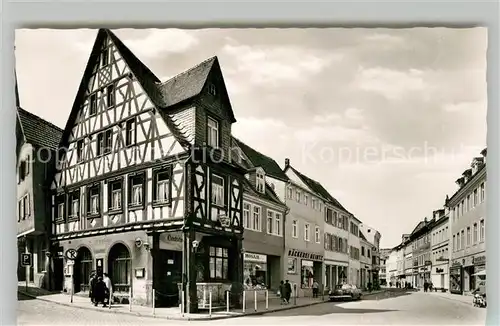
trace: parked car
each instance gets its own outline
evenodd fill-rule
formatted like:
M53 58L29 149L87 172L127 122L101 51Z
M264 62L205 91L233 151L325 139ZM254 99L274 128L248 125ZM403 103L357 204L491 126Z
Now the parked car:
M329 292L329 297L330 301L341 300L360 300L362 296L362 292L356 285L348 284L338 284L340 285L336 285L334 289Z

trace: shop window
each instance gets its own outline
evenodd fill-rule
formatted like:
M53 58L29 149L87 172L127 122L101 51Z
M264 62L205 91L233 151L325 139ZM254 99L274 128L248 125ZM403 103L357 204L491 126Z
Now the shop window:
M305 259L301 260L301 287L304 288L311 288L314 281L314 276L313 265L314 265L313 261L309 261Z
M209 263L210 279L215 280L227 280L229 279L228 275L229 265L228 249L219 247L212 247L211 245L209 253Z
M81 247L78 251L77 259L76 274L77 281L80 287L80 291L88 291L89 287L88 282L90 278L90 274L93 268L93 260L92 255L89 249L85 247Z
M296 274L297 272L297 259L295 258L288 258L287 274Z
M267 262L263 261L244 261L244 272L243 274L244 284L247 289L263 289L267 288L267 278L266 276L268 271L267 268Z

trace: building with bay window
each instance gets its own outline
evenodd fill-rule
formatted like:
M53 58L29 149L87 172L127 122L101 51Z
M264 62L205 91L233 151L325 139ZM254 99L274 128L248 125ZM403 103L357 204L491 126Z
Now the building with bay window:
M150 305L155 301L156 306L178 306L181 291L185 290L185 312L195 312L207 306L206 293L212 291L214 302L224 300L224 291L230 288L237 294L243 281L243 184L248 171L231 157L231 126L236 122L217 57L213 57L165 81L161 81L127 47L114 33L106 29L99 29L65 128L62 134L56 171L51 179L52 240L53 264L64 272L61 285L65 291L85 292L90 271L107 272L114 284L116 298L128 297L130 292L134 302ZM78 254L73 265L60 254L74 248ZM236 294L234 305L241 305ZM156 298L151 297L155 288Z
M276 292L279 288L280 281L284 279L285 268L284 253L285 225L287 208L285 204L276 193L276 179L284 182L289 179L273 159L259 152L241 141L233 137L233 156L239 159L239 164L247 170L246 179L243 183L243 226L245 230L243 244L243 281L245 289L270 289Z
M468 293L476 289L478 278L475 274L486 269L486 239L485 235L486 221L486 183L487 179L486 172L486 165L487 149L485 148L481 153L482 157L477 157L472 160L471 167L463 172L462 176L455 181L459 188L448 200L447 205L450 211L450 221L449 221L451 232L450 238L451 242L450 247L451 252L449 272L450 282L450 292L457 294Z

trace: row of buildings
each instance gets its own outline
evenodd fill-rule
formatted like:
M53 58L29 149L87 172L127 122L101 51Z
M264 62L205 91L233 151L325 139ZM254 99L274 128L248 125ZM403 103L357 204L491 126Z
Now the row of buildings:
M414 230L408 234L403 234L401 243L393 249L381 249L381 277L383 283L394 286L408 283L415 287L422 287L425 281L431 282L433 287L456 294L469 293L477 288L478 278L475 274L485 270L486 264L485 224L486 220L486 166L487 148L472 160L471 164L456 181L458 189L451 197L446 197L444 207L433 212L432 217L418 223Z
M186 311L197 311L207 289L230 289L237 293L239 287L277 289L281 280L287 279L298 287L298 296L307 295L315 281L325 288L344 281L364 287L378 278L380 233L353 215L319 183L294 168L288 158L282 165L233 136L230 129L236 121L217 58L213 57L166 81L161 81L109 30L101 29L98 33L73 106L69 112L66 126L63 130L17 106L18 241L19 253L33 253L33 265L27 269L19 267L19 277L47 288L76 293L88 291L89 274L94 270L110 273L116 295L132 296L133 302L152 305L152 290L156 289L156 305L177 305L179 289L186 290ZM68 259L66 253L74 249L78 253L75 260Z

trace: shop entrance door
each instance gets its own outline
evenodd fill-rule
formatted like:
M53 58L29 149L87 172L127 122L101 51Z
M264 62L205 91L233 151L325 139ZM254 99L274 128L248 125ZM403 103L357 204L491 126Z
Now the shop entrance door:
M444 274L441 274L440 277L440 288L444 288L445 286L445 279Z
M161 307L171 307L178 306L179 302L179 291L178 284L182 282L182 252L178 251L163 250L159 250L157 257L155 257L154 279L154 286L156 294L156 306Z

